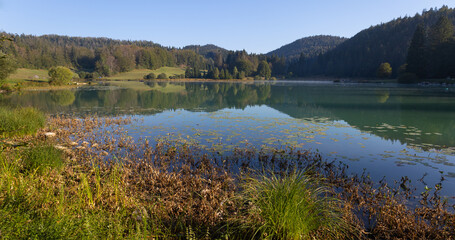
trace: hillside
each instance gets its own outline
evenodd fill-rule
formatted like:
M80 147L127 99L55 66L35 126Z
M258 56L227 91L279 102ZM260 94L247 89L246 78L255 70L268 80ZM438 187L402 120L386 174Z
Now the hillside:
M124 72L128 72L134 69L149 69L153 70L162 67L195 66L200 68L206 66L206 59L193 51L173 48L166 48L154 43L150 41L137 41L117 40L106 38L75 37L52 35L35 36L31 35L17 35L0 33L0 35L11 36L12 41L3 42L0 46L0 52L7 54L13 58L19 68L40 69L47 69L53 66L66 66L74 70L83 78L96 78L100 76L109 76Z
M317 35L319 36L314 36L302 38L268 53L267 54L268 56L277 55L275 56L285 57L289 60L291 60L299 57L302 52L305 57L314 57L318 55L326 52L334 48L348 39L340 37L323 35Z
M212 58L212 56L216 53L221 53L221 55L225 56L229 51L221 47L211 44L207 44L202 46L198 45L189 45L184 47L183 49L187 50L191 50L195 52L208 58Z
M434 24L442 16L447 15L452 22L455 22L455 10L443 7L440 9L431 9L421 14L417 14L413 17L398 18L389 22L371 27L360 32L353 37L340 44L336 48L329 51L319 58L316 57L297 64L300 71L304 75L322 75L340 77L375 77L378 66L384 62L389 62L393 70L392 76L397 76L399 67L405 63L406 58L411 39L418 24L422 23L427 28Z

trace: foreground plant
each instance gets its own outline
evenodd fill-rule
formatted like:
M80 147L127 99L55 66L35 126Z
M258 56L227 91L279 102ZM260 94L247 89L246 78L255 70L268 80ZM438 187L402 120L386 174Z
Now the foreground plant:
M281 176L273 173L263 174L247 177L241 185L243 190L240 194L243 201L247 206L246 221L242 224L247 228L254 229L253 237L258 237L266 239L309 239L317 236L327 238L337 239L346 237L344 235L347 229L348 224L344 222L339 204L340 202L333 198L328 196L330 190L322 185L318 179L307 175L302 171L294 171Z
M12 109L0 107L0 137L7 137L22 136L36 133L38 129L43 128L45 124L46 119L43 113L36 109L32 108L24 108Z

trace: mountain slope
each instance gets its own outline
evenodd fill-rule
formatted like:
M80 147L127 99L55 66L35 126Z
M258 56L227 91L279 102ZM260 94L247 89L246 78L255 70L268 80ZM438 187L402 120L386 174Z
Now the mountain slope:
M452 22L455 22L455 10L444 6L440 10L432 9L421 14L417 14L413 17L398 18L387 23L371 27L360 32L353 37L337 46L336 48L329 51L319 58L315 58L299 64L300 71L303 68L304 75L323 75L339 77L376 77L376 71L381 63L388 62L391 64L393 71L393 76L397 76L398 70L401 65L405 63L406 57L410 42L417 25L421 23L427 28L432 25L442 16L447 15Z
M317 35L319 36L314 36L302 38L268 53L267 54L268 56L277 55L275 56L285 57L288 59L294 59L299 57L302 52L306 57L314 57L329 50L334 48L343 42L347 40L346 38L324 35Z
M215 45L211 44L207 44L202 46L198 45L189 45L184 47L183 49L188 50L192 50L198 54L202 55L208 58L213 56L215 53L219 53L223 56L227 55L227 54L229 51L225 49Z

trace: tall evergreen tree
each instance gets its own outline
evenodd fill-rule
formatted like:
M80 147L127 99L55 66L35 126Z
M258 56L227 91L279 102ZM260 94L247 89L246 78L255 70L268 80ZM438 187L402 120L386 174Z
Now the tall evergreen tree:
M259 63L258 69L257 71L259 76L264 77L266 79L270 79L271 77L271 69L267 61L264 60Z
M450 20L445 16L440 17L436 23L432 25L429 31L429 45L427 51L429 52L428 56L429 62L427 71L428 77L435 78L443 78L448 76L447 62L451 58L447 59L447 52L450 48L448 45L449 42L453 40L454 35L455 31L454 26Z
M220 72L218 68L216 66L213 71L213 79L219 79L220 77Z
M435 46L447 42L453 38L455 31L453 23L449 20L447 16L443 16L438 19L438 21L430 28L429 33L429 42L430 46Z
M426 46L426 33L423 25L419 24L416 29L412 38L410 46L408 50L406 72L412 73L416 74L420 79L426 77L426 71L427 62L425 44Z

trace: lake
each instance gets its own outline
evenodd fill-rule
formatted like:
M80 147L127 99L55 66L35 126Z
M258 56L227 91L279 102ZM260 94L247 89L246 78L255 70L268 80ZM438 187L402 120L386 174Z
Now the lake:
M348 164L351 171L360 173L365 169L376 181L385 176L388 180L397 180L406 175L412 179L412 184L420 189L425 185L432 187L444 176L443 193L450 195L455 191L455 86L405 86L393 84L349 84L326 82L309 82L287 81L243 83L227 83L203 82L183 83L161 82L121 82L111 81L98 86L86 86L71 90L47 91L26 91L0 97L0 105L15 106L34 106L49 114L65 114L77 117L95 113L99 116L111 116L128 115L137 121L126 127L130 135L136 138L148 138L152 140L162 137L180 139L190 139L203 147L216 149L219 154L228 154L236 147L260 148L268 146L282 148L287 146L319 152L327 161L341 161Z

